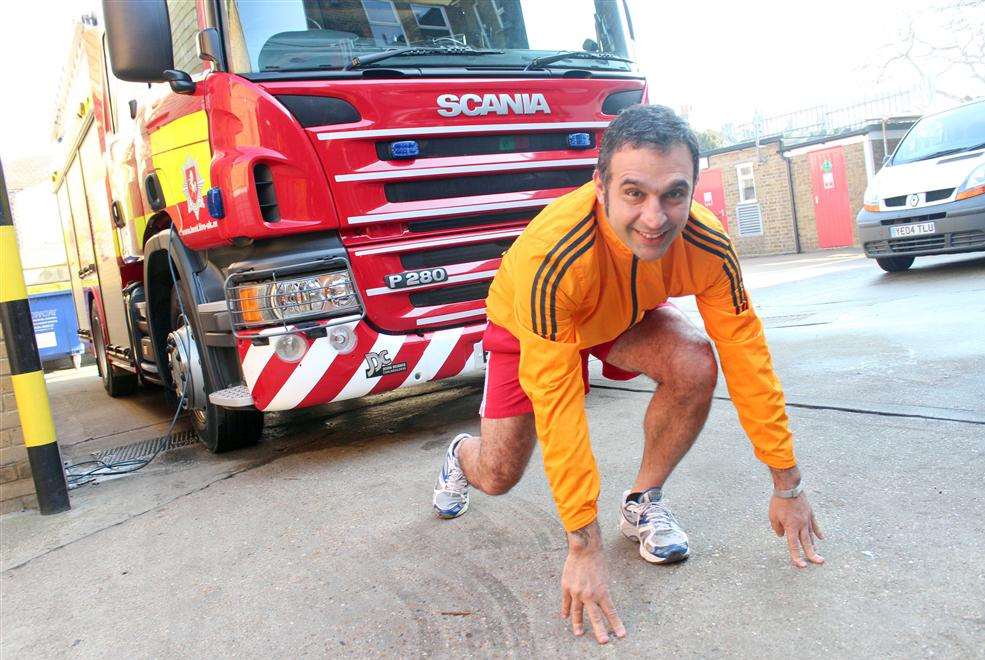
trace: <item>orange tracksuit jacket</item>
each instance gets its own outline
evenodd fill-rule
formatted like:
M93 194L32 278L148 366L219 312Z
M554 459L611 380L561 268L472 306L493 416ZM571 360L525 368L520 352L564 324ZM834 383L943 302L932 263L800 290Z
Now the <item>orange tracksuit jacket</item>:
M640 261L616 236L597 203L592 181L551 203L528 226L504 256L486 299L488 319L512 333L520 342L519 383L532 402L545 470L563 525L570 532L594 521L600 480L590 444L584 402L580 351L613 340L642 319L644 313L672 297L695 295L707 334L715 343L732 400L757 457L771 467L787 468L795 465L792 437L788 429L784 396L775 373L762 328L743 287L738 262L729 239L714 214L694 202L685 229L661 259L651 262Z

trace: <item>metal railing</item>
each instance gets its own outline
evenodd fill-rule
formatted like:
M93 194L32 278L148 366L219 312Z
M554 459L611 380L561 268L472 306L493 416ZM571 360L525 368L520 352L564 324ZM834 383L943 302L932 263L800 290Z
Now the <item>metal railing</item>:
M850 105L835 107L819 105L788 113L767 117L756 117L750 122L735 125L725 124L722 131L725 141L725 146L777 136L789 139L806 139L837 134L857 129L878 118L921 113L928 105L929 100L925 91L912 89L894 92L866 99Z

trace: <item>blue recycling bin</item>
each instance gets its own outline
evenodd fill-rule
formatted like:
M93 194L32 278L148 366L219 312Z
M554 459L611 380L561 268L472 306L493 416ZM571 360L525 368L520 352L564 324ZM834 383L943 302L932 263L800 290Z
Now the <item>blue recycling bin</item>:
M84 351L84 347L78 335L78 325L72 292L68 290L34 294L29 296L29 301L37 344L42 362L73 356L80 356Z

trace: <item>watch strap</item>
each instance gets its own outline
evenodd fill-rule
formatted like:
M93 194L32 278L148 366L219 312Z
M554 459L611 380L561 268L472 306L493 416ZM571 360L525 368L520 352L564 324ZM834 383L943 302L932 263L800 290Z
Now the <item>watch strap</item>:
M803 482L799 481L795 487L785 490L774 489L773 496L783 499L793 499L799 496L803 490Z

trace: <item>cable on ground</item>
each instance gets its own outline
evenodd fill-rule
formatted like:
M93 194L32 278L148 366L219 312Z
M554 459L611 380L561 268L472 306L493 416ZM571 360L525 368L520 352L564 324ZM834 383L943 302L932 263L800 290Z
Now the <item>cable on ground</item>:
M94 482L99 477L118 476L135 472L147 466L169 445L174 428L187 400L186 396L187 382L184 382L174 415L164 437L153 454L149 457L106 462L98 459L64 465L69 490ZM169 232L169 254L168 263L173 287L177 287L177 279L173 261L170 257L170 245L175 233L172 225ZM182 319L186 325L190 323L185 311L180 291L175 293ZM72 471L94 464L96 467L80 472ZM185 354L191 356L190 345L186 343Z

